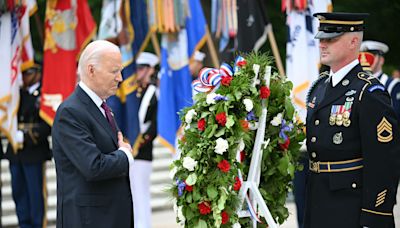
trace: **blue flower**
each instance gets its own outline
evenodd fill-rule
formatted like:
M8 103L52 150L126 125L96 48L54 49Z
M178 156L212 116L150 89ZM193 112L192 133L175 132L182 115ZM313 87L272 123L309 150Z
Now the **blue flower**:
M285 142L288 138L285 132L289 132L292 131L293 127L293 124L290 122L288 122L288 125L285 120L282 120L281 129L279 135L280 138L284 139Z
M246 118L248 121L257 120L257 119L253 111L251 111L247 113L247 117Z
M183 190L184 190L186 186L185 182L177 179L176 182L178 190L178 196L182 196L183 192Z
M214 100L219 101L223 100L226 101L228 100L228 98L224 96L217 94L214 98Z

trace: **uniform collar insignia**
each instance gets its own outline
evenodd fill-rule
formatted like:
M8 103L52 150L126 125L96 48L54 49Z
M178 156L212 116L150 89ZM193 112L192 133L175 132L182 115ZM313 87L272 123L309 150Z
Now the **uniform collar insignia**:
M347 91L345 95L348 96L354 95L356 92L356 90L350 90L348 91Z
M346 79L342 81L342 85L345 86L347 86L349 84L349 80L347 79Z

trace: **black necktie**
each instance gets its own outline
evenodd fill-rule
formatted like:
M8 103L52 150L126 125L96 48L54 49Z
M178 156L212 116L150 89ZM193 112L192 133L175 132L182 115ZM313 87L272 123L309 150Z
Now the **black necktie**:
M104 102L101 105L101 106L105 111L106 118L110 125L113 131L116 132L117 128L114 120L113 115L109 106Z

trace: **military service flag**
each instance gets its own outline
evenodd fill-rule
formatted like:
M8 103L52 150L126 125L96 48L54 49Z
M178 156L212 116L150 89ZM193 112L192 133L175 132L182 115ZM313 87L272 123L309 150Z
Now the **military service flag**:
M43 76L43 83L41 99L40 116L50 125L52 125L55 114L58 107L74 90L77 80L76 63L80 52L93 36L96 30L96 24L92 17L86 0L49 0L47 3L45 23L45 34Z

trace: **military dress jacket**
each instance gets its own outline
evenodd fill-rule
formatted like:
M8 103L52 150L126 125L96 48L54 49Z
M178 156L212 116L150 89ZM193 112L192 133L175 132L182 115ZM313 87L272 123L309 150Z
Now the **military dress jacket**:
M323 73L310 90L307 101L307 118L306 122L307 134L307 148L310 160L310 173L307 188L305 220L304 227L309 228L353 228L358 227L381 228L394 227L393 208L395 202L397 186L400 148L399 131L396 116L391 105L390 97L384 87L377 79L362 71L361 65L357 65L333 88L327 72Z
M41 88L40 86L30 94L26 89L20 89L20 103L18 113L18 129L24 133L24 141L22 147L15 153L11 145L9 144L6 151L5 158L9 159L12 162L33 163L42 162L46 160L50 160L52 155L49 145L48 137L51 135L51 127L39 116L40 102L40 94Z
M383 73L382 73L376 78L378 78L380 82L384 85L391 97L392 101L392 105L396 114L398 119L400 119L400 79L396 78L392 78L387 75Z

